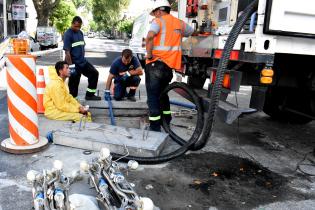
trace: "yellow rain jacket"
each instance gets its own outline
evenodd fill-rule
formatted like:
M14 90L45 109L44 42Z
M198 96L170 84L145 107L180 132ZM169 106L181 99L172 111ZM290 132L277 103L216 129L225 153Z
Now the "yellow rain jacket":
M49 84L45 87L44 99L43 106L44 104L45 111L44 115L49 119L55 120L76 121L80 121L83 115L79 113L79 107L81 106L79 102L69 93L68 87L62 79L62 78L58 76L55 69L49 67L49 72L50 80Z

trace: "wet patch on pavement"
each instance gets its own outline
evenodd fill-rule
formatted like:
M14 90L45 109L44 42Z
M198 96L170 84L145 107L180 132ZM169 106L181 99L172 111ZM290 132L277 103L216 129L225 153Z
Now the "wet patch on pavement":
M274 137L269 137L265 132L257 130L255 130L253 131L240 133L240 145L247 145L256 146L262 148L263 148L266 150L270 150L281 151L285 149L285 145L282 144L277 141L276 141Z
M160 169L144 169L145 175L141 174L141 171L130 173L127 179L136 184L136 190L140 195L152 198L156 205L163 209L207 209L212 206L222 209L251 209L258 206L275 202L289 200L303 200L308 199L312 196L296 191L288 186L288 179L273 172L250 160L223 154L209 152L200 154L190 154L170 162L167 167Z

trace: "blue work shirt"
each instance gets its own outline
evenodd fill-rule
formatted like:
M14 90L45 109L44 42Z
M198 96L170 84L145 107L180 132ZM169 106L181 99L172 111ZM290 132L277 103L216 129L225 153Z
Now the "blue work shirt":
M117 58L116 58L111 65L110 69L110 73L114 75L116 79L117 78L121 76L118 74L124 72L137 69L140 65L140 63L136 57L134 56L132 57L131 62L127 65L126 65L122 62L122 58L121 56Z
M85 51L84 46L85 48L84 36L82 32L83 31L74 32L70 27L64 34L64 44L63 48L65 51L69 51L71 56L72 62L73 63L79 66L83 67L86 63L87 62L85 58Z

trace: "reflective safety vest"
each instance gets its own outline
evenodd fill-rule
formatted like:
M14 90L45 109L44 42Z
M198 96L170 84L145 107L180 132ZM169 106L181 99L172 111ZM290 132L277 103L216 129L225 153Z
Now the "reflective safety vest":
M181 47L181 40L185 25L185 23L169 14L167 15L163 15L162 17L154 19L159 26L160 26L160 30L158 34L154 37L152 54L154 58L151 60L147 60L147 64L153 62L157 60L160 60L166 64L171 68L176 69L180 69L181 67L182 54Z

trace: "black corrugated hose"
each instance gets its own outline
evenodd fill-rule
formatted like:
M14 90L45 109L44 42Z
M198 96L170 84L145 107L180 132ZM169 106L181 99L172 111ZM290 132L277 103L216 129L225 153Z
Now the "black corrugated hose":
M169 161L182 155L186 153L191 146L197 142L199 138L202 131L203 125L203 112L200 99L197 95L187 84L175 82L171 84L163 91L162 95L167 93L171 90L175 88L178 88L184 90L191 98L193 102L196 106L197 113L197 117L198 121L197 122L196 127L190 139L183 145L176 150L165 155L160 156L156 157L147 157L129 156L123 157L123 155L114 153L111 153L114 158L121 158L120 160L124 161L131 160L135 160L142 164L157 164Z
M135 160L142 164L157 164L165 162L171 160L180 156L184 154L189 150L198 150L204 147L208 140L211 135L214 122L214 118L215 114L219 101L219 97L221 93L222 84L223 78L227 68L229 60L230 54L233 48L238 36L247 20L248 20L252 13L256 11L258 7L258 0L254 0L243 12L243 14L238 18L229 35L225 45L222 57L220 60L217 72L216 79L211 95L211 100L205 120L203 120L203 112L199 97L188 86L183 83L173 83L167 87L163 94L167 94L171 89L178 88L182 89L192 98L193 102L196 106L197 112L197 124L194 132L190 140L186 142L182 139L174 139L177 143L183 144L180 148L168 154L156 157L146 157L128 156L121 159L125 161L128 160ZM119 158L123 155L112 153L112 154L114 158ZM173 138L174 137L170 132L170 136Z
M231 31L225 44L222 57L220 60L218 68L216 75L216 79L211 94L211 102L208 109L203 130L199 139L190 149L194 151L198 150L204 147L208 140L211 135L213 124L214 126L215 113L219 102L219 98L221 93L222 84L225 72L226 72L231 52L238 37L241 31L247 20L248 20L252 13L256 11L258 7L258 0L254 0L243 12L243 13L237 20Z

